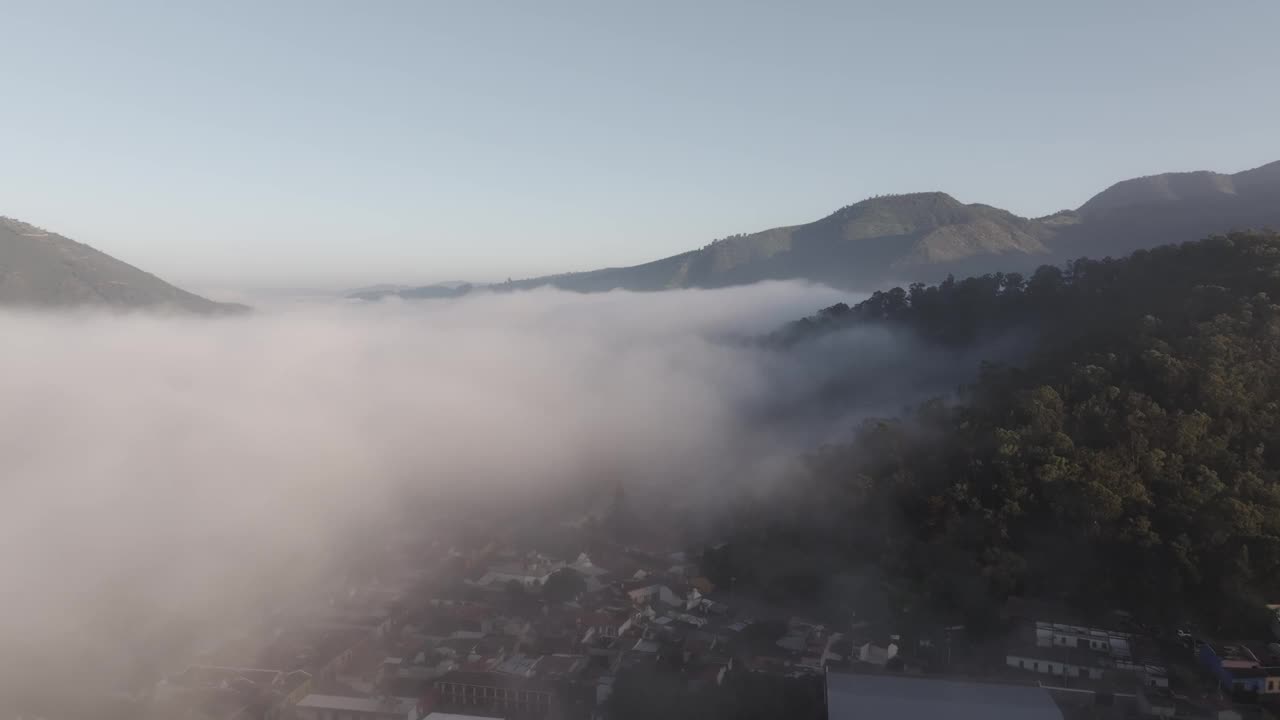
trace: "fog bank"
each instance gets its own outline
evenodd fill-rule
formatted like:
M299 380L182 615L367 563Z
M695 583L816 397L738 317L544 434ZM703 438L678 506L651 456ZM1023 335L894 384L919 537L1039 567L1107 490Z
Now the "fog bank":
M1 313L0 438L7 501L0 508L0 596L5 600L0 635L39 656L85 645L100 636L113 643L169 610L216 617L277 571L282 560L320 567L350 525L388 511L404 487L457 487L501 496L605 476L630 478L711 472L726 447L740 445L740 407L770 392L755 349L717 339L766 331L839 299L833 290L790 283L734 290L585 296L551 291L469 297L451 302L280 306L241 318L201 319L144 315Z
M723 500L767 486L800 453L840 433L859 415L893 409L956 379L955 359L921 357L918 347L886 331L862 330L782 353L742 341L839 301L856 299L827 288L791 283L768 283L745 288L589 295L546 290L507 294L476 294L452 301L280 305L243 317L200 319L147 315L0 313L6 352L0 355L0 453L7 499L0 508L1 636L28 670L71 657L112 665L149 652L148 628L175 614L212 624L258 603L291 574L319 572L345 550L351 529L371 527L394 513L405 493L426 491L445 504L462 494L503 503L588 482L681 486L698 502ZM838 378L845 384L838 409L810 403ZM911 382L922 369L930 382Z

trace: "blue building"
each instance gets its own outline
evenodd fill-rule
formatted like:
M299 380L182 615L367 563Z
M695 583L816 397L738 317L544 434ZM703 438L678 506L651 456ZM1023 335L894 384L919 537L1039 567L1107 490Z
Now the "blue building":
M1255 654L1244 645L1226 645L1214 646L1206 642L1199 647L1198 656L1201 664L1215 676L1223 689L1228 691L1252 693L1261 695L1280 693L1280 667L1264 667Z

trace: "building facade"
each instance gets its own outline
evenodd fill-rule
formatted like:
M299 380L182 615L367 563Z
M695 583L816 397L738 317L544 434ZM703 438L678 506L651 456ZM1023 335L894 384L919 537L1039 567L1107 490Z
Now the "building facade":
M489 713L503 717L534 720L547 717L550 713L554 702L555 694L552 688L534 679L493 672L454 671L446 674L434 682L438 705L442 710L453 711Z

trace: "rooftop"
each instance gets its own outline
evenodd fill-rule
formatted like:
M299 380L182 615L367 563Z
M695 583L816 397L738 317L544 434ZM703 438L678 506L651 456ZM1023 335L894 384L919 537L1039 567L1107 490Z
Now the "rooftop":
M539 677L550 678L572 677L578 675L588 664L587 658L581 655L554 654L543 656L537 663L536 670Z
M1034 624L1038 630L1049 630L1056 633L1073 635L1101 640L1113 638L1133 639L1132 633L1094 628L1071 624L1038 621Z
M531 676L540 658L534 657L529 657L521 654L517 654L506 658L493 668L494 672L520 676Z
M1212 650L1217 656L1223 660L1238 660L1254 662L1259 662L1255 655L1244 645L1211 645Z

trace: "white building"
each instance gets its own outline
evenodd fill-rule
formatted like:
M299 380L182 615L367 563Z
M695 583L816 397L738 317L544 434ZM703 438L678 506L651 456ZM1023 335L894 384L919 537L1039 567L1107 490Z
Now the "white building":
M508 583L514 582L526 588L532 589L544 584L551 575L566 565L560 561L550 561L544 558L536 558L525 562L516 561L497 564L489 567L479 579L468 583L485 589L501 589L506 587Z
M1104 653L1115 658L1131 658L1133 636L1128 633L1072 625L1039 621L1035 623L1036 645L1042 647L1061 647L1086 649Z
M892 659L897 656L899 649L896 643L891 642L881 645L874 642L867 642L857 648L857 656L860 661L877 665L883 667Z
M1060 647L1051 647L1026 646L1013 649L1007 653L1006 664L1010 667L1022 669L1049 675L1095 679L1102 679L1105 669L1098 661L1098 657L1083 650Z
M1143 685L1155 688L1168 687L1167 670L1162 666L1145 662L1134 654L1135 635L1129 633L1075 625L1044 622L1034 622L1032 641L1016 646L1007 653L1006 662L1008 666L1050 675L1099 679L1111 671L1131 672L1138 675Z

